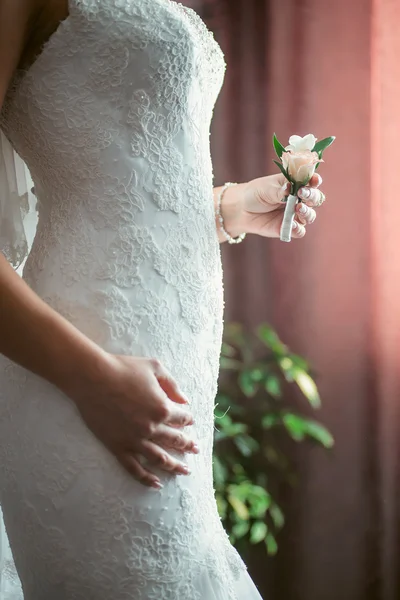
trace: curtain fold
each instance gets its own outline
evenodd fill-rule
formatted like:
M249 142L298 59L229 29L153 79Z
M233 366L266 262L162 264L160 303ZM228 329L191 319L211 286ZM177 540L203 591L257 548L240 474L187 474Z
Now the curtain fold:
M266 598L305 600L397 600L400 596L399 576L400 374L399 364L400 332L400 245L398 231L400 204L397 199L396 145L400 132L400 73L397 64L400 53L400 4L390 0L352 0L323 1L319 0L195 0L223 47L228 65L227 78L215 112L212 140L216 185L228 181L243 181L274 171L271 139L274 131L283 141L293 133L338 136L321 169L328 201L318 212L318 220L304 240L285 245L275 240L248 239L238 247L223 247L228 319L237 319L249 325L269 320L293 350L308 357L313 365L324 405L319 417L336 437L336 447L330 456L317 448L299 446L294 457L300 476L299 486L283 498L288 521L280 540L280 552L275 559L257 562L257 550L250 567ZM295 406L302 400L296 396L289 399Z

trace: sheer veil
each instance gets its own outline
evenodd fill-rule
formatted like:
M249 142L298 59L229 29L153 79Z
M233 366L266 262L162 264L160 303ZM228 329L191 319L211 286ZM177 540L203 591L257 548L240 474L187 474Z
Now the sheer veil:
M36 229L36 220L35 199L32 192L33 184L27 167L14 150L4 133L0 131L0 250L6 257L15 269L21 268L28 254L30 245Z
M15 269L21 272L25 260L28 254L30 245L36 229L36 222L35 199L31 190L33 185L29 172L25 164L15 152L9 141L0 130L0 250L6 257ZM0 502L0 600L23 600L23 595L19 579L15 567L4 524Z

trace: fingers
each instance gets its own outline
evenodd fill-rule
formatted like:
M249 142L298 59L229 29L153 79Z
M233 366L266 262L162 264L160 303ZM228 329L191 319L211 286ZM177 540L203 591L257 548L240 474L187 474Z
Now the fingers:
M158 477L147 470L141 465L139 461L134 455L130 454L122 454L124 455L117 457L122 466L137 480L144 485L149 487L153 487L157 489L161 489L163 487Z
M190 404L188 399L179 388L176 382L170 374L161 364L158 360L153 360L152 362L154 370L154 373L160 385L160 386L169 398L171 401L181 404Z
M273 192L275 196L274 200L277 204L283 202L286 197L290 194L291 187L291 183L282 175L278 177L279 185L273 186Z
M185 464L175 459L166 451L150 440L144 440L141 446L141 454L153 465L160 469L176 475L190 475L190 468Z
M164 421L164 424L169 425L173 427L181 428L192 425L194 424L194 420L192 415L186 410L172 403L171 403L169 407L169 413L167 417Z
M183 432L161 424L157 429L156 433L152 436L152 440L158 445L165 448L169 448L184 453L188 453L199 454L199 448L195 442L187 437Z
M324 201L325 197L319 189L310 187L301 187L298 193L299 198L309 206L312 207L317 207L321 206L322 202Z
M317 215L315 210L304 203L302 201L296 205L296 212L298 221L303 225L307 225L312 224L315 220Z
M295 220L293 223L292 232L292 237L295 238L300 239L304 237L306 233L306 228L302 224Z
M318 188L322 183L322 177L317 173L315 173L310 180L308 185L313 188Z

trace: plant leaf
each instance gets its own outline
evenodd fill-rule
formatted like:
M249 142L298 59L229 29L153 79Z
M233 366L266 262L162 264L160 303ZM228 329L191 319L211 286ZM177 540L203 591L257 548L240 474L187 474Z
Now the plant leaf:
M308 436L312 438L323 446L328 449L332 448L334 445L334 439L330 432L324 426L317 422L310 420L306 420L306 432Z
M256 393L259 387L257 383L253 379L251 371L245 370L240 373L239 380L239 384L241 389L245 396L249 397L253 397Z
M248 532L250 528L250 525L248 521L238 521L240 522L234 524L232 528L232 532L237 540L244 537Z
M283 166L282 163L279 162L275 160L272 161L278 166L278 167L288 181L292 181L288 173Z
M232 494L228 496L228 498L229 502L239 518L242 520L248 520L249 518L249 512L247 507L244 502L243 502L238 498Z
M275 414L265 414L262 419L262 427L265 429L270 429L276 426L281 423L281 419L279 415Z
M272 374L268 374L264 382L264 386L267 393L274 398L279 398L282 394L281 382L277 376Z
M221 354L224 355L226 357L232 358L236 355L236 351L234 347L225 342L222 343Z
M223 486L225 483L227 476L227 470L225 466L216 456L214 456L213 465L214 483L215 481L216 486Z
M330 136L321 140L316 143L313 149L314 152L317 152L320 158L322 157L322 153L335 141L335 137L334 136Z
M240 361L221 355L220 360L220 365L221 369L228 370L232 370L236 371L239 369L241 365Z
M282 511L278 505L275 504L269 509L269 513L276 528L280 529L284 526L285 522L285 518Z
M305 419L298 415L292 413L288 413L282 417L282 421L287 431L292 438L293 439L298 442L304 440L306 434L306 430Z
M276 354L283 355L287 353L287 347L283 344L274 330L270 326L265 324L258 328L258 336L262 342Z
M321 404L320 396L316 385L314 381L309 374L304 371L299 369L295 371L293 377L296 383L313 408L316 409L320 408Z
M246 457L249 457L259 449L259 443L253 438L248 435L242 435L235 438L234 441L235 444L241 454Z
M277 138L275 133L274 132L273 139L273 143L275 151L279 159L281 157L284 151L285 153L285 149L283 146L279 141Z
M267 525L263 522L261 521L257 521L252 525L250 535L250 542L253 544L257 544L261 542L266 538L268 531Z
M277 542L274 536L270 533L268 533L265 539L265 542L267 550L269 556L273 556L277 554L278 548Z
M215 495L218 511L219 515L221 519L225 519L226 518L227 508L227 504L225 500L222 495L217 492Z

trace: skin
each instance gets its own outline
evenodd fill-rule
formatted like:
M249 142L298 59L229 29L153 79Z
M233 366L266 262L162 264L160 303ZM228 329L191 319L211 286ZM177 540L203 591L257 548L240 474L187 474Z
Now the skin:
M175 475L188 475L189 471L185 463L172 457L169 450L179 450L183 460L185 453L199 453L199 447L182 429L194 423L189 409L190 401L179 388L178 384L158 360L110 354L106 352L40 299L19 276L0 252L0 353L54 385L73 400L87 426L109 450L130 474L145 485L160 488L161 482L150 469L154 466ZM0 0L0 109L15 69L28 68L39 54L44 43L68 15L68 0ZM283 199L287 192L283 175L271 175L228 189L224 197L223 208L226 229L234 236L244 231L270 237L278 237L284 208ZM321 179L317 176L310 183L311 196L307 200L308 206L305 214L298 213L298 225L292 236L300 238L305 235L305 225L315 220L315 211L310 207L319 200L318 186ZM146 470L140 463L140 456L146 457L150 463Z

